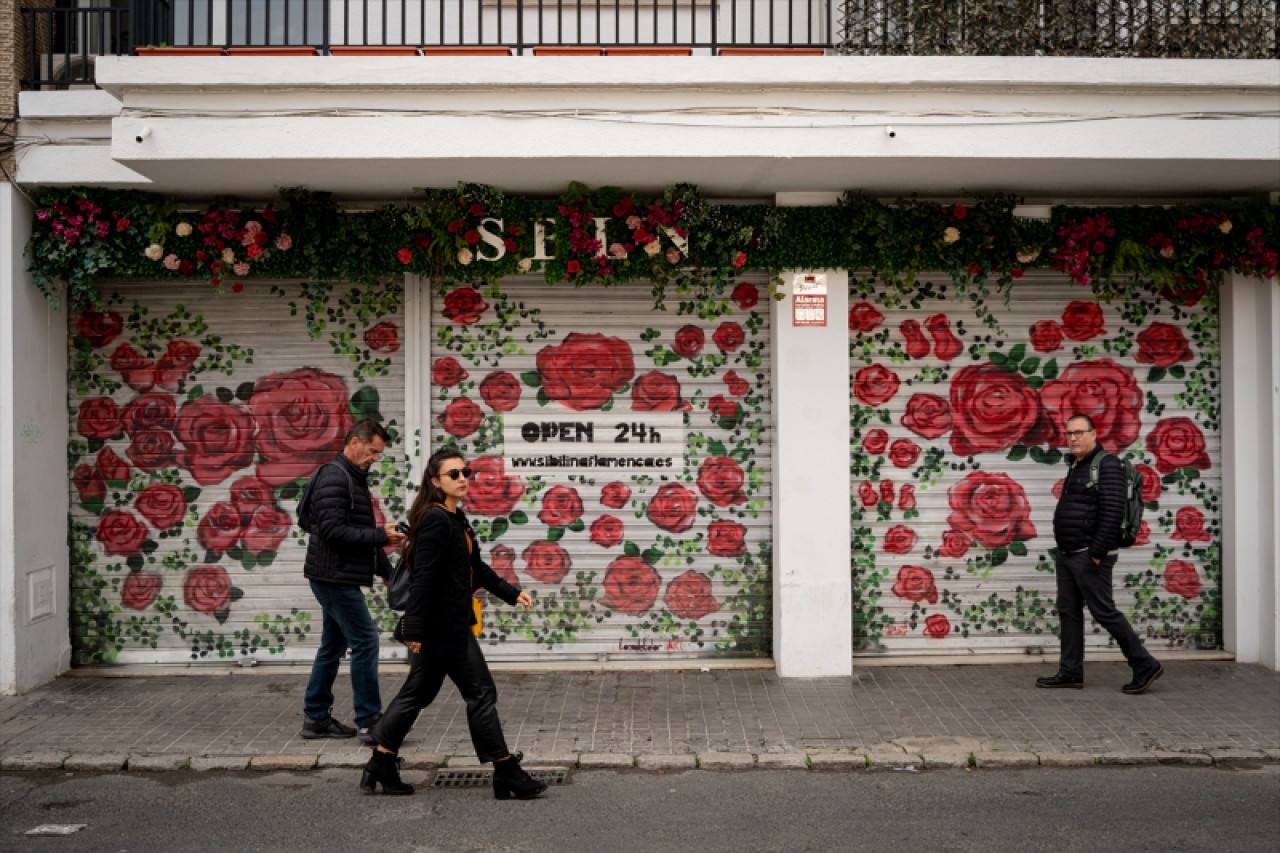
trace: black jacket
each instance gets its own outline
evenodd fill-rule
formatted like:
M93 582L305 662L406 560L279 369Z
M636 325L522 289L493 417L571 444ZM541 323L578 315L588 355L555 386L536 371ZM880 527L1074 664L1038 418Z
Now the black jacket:
M1100 559L1119 547L1120 528L1124 517L1126 496L1123 468L1119 460L1110 454L1102 459L1097 489L1089 487L1090 469L1094 456L1103 451L1099 445L1085 457L1072 463L1054 514L1053 525L1055 540L1060 552L1067 553L1087 549L1091 558Z
M482 587L509 604L515 605L521 590L501 578L481 559L479 543L461 509L451 513L441 506L432 506L418 522L413 531L411 593L403 624L403 640L423 643L422 653L438 657L464 656L475 619L472 604L473 591ZM466 536L469 532L474 546L468 552Z
M366 472L356 467L342 453L313 473L310 500L314 521L309 539L303 573L309 579L332 583L371 586L375 573L385 578L389 573L390 565L383 549L389 542L385 530L376 526Z

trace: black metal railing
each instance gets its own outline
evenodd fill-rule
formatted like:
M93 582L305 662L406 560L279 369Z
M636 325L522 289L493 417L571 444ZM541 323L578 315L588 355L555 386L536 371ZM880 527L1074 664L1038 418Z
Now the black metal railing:
M21 83L25 89L58 88L94 85L94 64L98 56L127 54L132 46L129 36L130 10L117 8L23 8L22 13L27 66Z

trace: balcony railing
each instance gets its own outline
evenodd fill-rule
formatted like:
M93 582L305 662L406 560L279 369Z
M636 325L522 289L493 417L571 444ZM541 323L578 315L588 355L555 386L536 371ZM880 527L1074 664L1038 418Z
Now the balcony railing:
M126 8L22 8L29 60L23 82L26 88L93 86L96 56L129 54L144 46L223 48L306 47L325 54L339 48L376 46L426 48L501 48L519 55L555 46L659 48L713 55L734 48L780 49L855 55L982 55L1203 58L1278 58L1279 0L128 0Z

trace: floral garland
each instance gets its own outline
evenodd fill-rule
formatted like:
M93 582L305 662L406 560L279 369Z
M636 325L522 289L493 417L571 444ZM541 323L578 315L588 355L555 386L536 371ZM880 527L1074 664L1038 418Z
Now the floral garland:
M237 293L253 278L303 278L371 283L409 271L443 284L491 284L516 273L541 273L548 283L613 285L636 281L651 281L657 305L667 292L723 295L725 285L739 268L870 270L878 280L910 283L920 271L947 272L962 296L971 287L1004 293L1028 269L1053 267L1103 297L1125 292L1136 281L1176 290L1193 290L1219 284L1227 271L1275 280L1280 252L1278 207L1262 201L1216 201L1168 207L1054 208L1049 222L1017 217L1014 196L985 197L971 203L936 203L910 199L890 203L850 194L833 207L779 208L768 205L715 205L689 185L677 185L652 198L610 187L594 190L575 183L557 200L508 197L495 188L462 183L453 190L427 190L424 202L343 213L328 194L290 189L259 209L218 201L202 212L181 209L171 198L138 192L80 188L41 191L28 250L34 284L53 302L65 290L72 305L97 305L99 278L200 279Z

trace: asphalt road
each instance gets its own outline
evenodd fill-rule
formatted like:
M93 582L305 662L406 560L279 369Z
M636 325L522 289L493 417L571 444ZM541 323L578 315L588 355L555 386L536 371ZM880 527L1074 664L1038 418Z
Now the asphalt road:
M689 772L668 775L582 771L537 802L497 802L487 789L425 790L407 798L360 796L356 770L297 773L115 773L13 772L0 774L0 849L26 851L543 851L758 851L845 850L869 851L1118 850L1274 851L1280 834L1280 764L1251 769L1140 767L974 771L818 773L801 771ZM77 824L88 827L65 837L27 837L23 833L41 824Z

